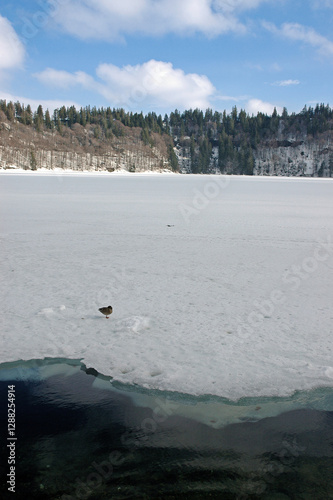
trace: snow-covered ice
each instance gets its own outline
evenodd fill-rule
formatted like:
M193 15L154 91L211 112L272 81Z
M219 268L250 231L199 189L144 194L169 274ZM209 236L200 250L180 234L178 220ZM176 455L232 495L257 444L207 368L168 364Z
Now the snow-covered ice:
M1 300L2 317L0 362L47 357L81 359L85 364L118 381L148 388L181 392L196 395L209 394L235 399L245 396L283 396L299 390L333 386L332 324L333 214L333 181L329 179L301 179L176 175L56 175L6 172L0 174L1 244L2 263ZM113 305L113 313L108 320L98 312L98 307Z

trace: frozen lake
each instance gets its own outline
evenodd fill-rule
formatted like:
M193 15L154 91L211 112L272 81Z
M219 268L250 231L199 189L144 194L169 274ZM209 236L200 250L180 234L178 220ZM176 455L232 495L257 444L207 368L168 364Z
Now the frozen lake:
M78 359L116 381L146 388L200 395L208 394L233 399L249 396L286 396L293 392L333 386L332 324L333 214L333 180L313 179L161 175L68 175L14 174L2 173L0 177L1 242L2 272L1 288L2 316L0 362L50 357ZM113 305L113 313L108 321L98 311L98 307Z

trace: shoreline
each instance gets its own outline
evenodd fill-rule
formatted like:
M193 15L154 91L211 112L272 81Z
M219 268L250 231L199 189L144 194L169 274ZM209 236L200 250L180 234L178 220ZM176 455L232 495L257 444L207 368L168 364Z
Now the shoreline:
M48 176L96 176L129 177L152 176L175 176L187 178L195 177L198 178L207 177L211 178L218 177L223 177L235 179L248 179L265 180L269 179L290 180L302 180L329 181L333 181L333 177L292 176L264 175L241 175L217 173L210 173L200 174L189 173L191 174L169 171L170 170L154 171L131 172L124 170L117 170L112 172L106 171L94 171L84 170L82 171L66 169L51 169L43 168L35 170L26 170L18 168L7 168L9 169L0 168L0 175L16 175L39 176L45 175Z
M92 367L87 367L82 359L58 358L47 357L42 359L19 360L6 362L0 362L0 383L9 382L39 383L59 376L69 379L81 372L94 377L93 387L98 390L117 394L121 397L128 397L136 407L149 408L154 412L156 405L163 406L164 410L184 418L188 418L216 429L235 423L250 422L258 422L263 419L274 417L290 411L312 409L320 411L333 411L333 386L316 386L311 389L299 390L295 389L290 394L282 395L266 395L258 396L248 395L235 399L209 394L193 394L181 392L155 389L137 385L121 383L110 376L104 375Z

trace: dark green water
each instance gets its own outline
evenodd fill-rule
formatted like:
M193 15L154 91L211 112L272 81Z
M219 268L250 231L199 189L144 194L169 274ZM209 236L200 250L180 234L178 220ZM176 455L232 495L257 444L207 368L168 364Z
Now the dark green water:
M57 364L49 361L52 370L43 378L43 361L28 365L24 363L0 365L1 485L1 499L31 500L38 499L68 500L79 499L96 500L111 499L257 499L272 500L295 499L324 500L333 499L333 411L301 408L253 421L248 419L218 428L203 422L177 413L177 404L168 395L154 394L154 403L150 406L136 406L129 392L98 383L95 371L85 371L77 364L68 364L68 373L57 373ZM8 490L9 455L7 411L8 385L15 385L15 494ZM333 405L333 391L325 390L325 401L330 398ZM192 400L188 407L192 409L196 402Z

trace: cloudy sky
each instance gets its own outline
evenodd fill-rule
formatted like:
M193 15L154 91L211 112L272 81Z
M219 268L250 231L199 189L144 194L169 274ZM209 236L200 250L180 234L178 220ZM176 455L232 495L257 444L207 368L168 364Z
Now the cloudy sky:
M51 110L63 104L81 106L89 105L119 107L134 111L168 113L176 108L180 110L196 108L230 111L234 105L255 114L259 111L271 113L275 107L280 111L285 105L289 112L299 112L304 106L323 102L332 106L333 46L333 0L15 0L2 0L0 6L0 99L17 100L36 107L40 103Z

